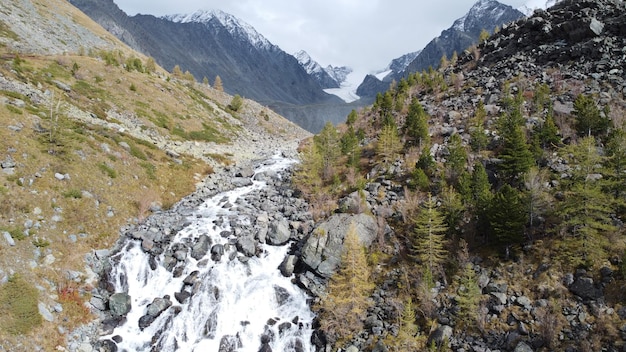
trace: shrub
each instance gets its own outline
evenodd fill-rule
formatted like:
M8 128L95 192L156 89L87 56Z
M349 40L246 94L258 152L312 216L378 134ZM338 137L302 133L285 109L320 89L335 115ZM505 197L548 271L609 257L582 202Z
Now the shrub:
M117 172L111 167L105 163L103 162L98 165L99 169L104 173L111 178L116 178L117 176Z
M71 198L78 199L82 198L82 194L81 190L75 189L71 189L67 191L62 193L62 195L66 198Z
M38 310L38 292L36 288L17 274L10 278L6 284L0 287L0 315L4 318L0 320L0 330L6 331L14 335L22 335L28 333L35 327L42 323L42 318Z
M241 96L237 95L235 95L231 101L231 102L228 107L235 112L240 110L243 105L243 100Z

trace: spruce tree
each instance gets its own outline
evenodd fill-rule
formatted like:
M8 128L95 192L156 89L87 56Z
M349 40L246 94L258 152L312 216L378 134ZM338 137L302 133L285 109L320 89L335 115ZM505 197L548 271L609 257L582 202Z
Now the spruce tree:
M504 146L499 156L502 161L499 165L499 170L506 181L514 185L516 185L523 174L527 172L534 163L534 157L530 150L524 133L521 126L517 126L508 134L504 136Z
M326 294L322 296L320 302L316 307L319 313L321 327L331 339L337 341L336 346L352 338L354 334L362 330L367 310L372 304L369 297L375 285L370 279L371 271L367 264L365 249L359 242L356 226L352 222L345 236L343 246L343 251L340 268L337 273L332 276L328 284Z
M429 141L429 133L427 119L427 115L418 99L414 97L411 102L405 122L404 128L404 132L407 136L407 146L421 146Z
M358 137L355 132L351 124L341 138L341 153L347 157L347 165L357 168L359 167L359 165L361 154L361 150Z
M450 138L448 142L448 155L446 158L446 164L445 162L447 176L450 183L454 185L457 183L458 176L466 169L467 153L464 146L463 146L461 138L458 134L453 134Z
M507 248L513 245L521 243L524 239L524 231L527 218L528 210L523 201L521 193L516 189L506 183L495 195L492 201L489 213L490 227L493 234L499 245Z
M429 192L428 199L423 203L421 211L418 214L415 220L415 225L412 242L412 257L416 259L424 265L427 272L434 276L447 256L445 233L447 229L444 218L436 207L435 200Z
M610 120L607 115L602 113L591 96L580 94L574 102L575 128L579 136L602 136L606 134L610 125Z

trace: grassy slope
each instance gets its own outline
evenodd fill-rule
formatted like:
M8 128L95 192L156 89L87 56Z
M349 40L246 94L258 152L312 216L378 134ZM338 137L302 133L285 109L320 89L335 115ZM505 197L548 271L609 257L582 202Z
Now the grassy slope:
M194 190L196 185L217 165L250 157L245 148L237 154L229 152L234 144L240 145L251 129L287 140L292 132L303 133L287 121L253 102L246 101L243 108L235 113L226 108L232 97L203 85L175 79L158 67L151 73L129 72L120 65L107 64L98 49L79 49L83 55L73 54L46 56L27 54L17 55L9 43L20 38L8 23L0 23L0 73L10 83L0 90L0 161L13 160L17 166L11 172L0 170L0 232L10 232L17 243L11 247L4 238L0 239L0 279L19 277L17 284L0 286L0 315L10 317L0 322L0 350L35 350L33 346L42 346L46 351L64 343L65 337L57 326L62 326L64 331L90 318L87 311L80 308L80 303L89 299L90 284L84 274L75 280L68 280L68 273L85 271L84 256L94 249L107 248L118 238L118 230L124 223L140 221L149 214L150 206L168 207ZM65 15L117 46L105 52L121 62L136 56L145 66L147 59L124 46L64 1L47 2L37 5L43 16ZM34 291L20 292L25 283L38 289L30 302L42 302L49 307L61 302L63 311L55 315L55 322L38 324L38 320L27 314L20 318L12 297ZM12 334L16 319L30 320L20 334ZM71 87L70 93L60 88L59 82ZM57 180L56 174L69 175L69 179Z

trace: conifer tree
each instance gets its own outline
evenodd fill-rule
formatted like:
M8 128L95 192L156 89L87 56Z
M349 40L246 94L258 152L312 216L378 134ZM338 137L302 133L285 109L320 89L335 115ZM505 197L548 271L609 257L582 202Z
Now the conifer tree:
M356 121L358 116L356 110L353 109L349 114L347 117L346 124L350 126L354 124Z
M183 76L184 75L182 70L179 65L175 65L172 70L172 75L176 78L182 78Z
M376 148L377 152L383 159L383 163L386 165L393 161L401 149L402 145L399 138L395 124L384 126L379 134Z
M610 120L606 113L602 114L592 97L581 94L574 100L575 128L579 136L601 136L606 134L610 125Z
M412 243L412 257L418 260L425 266L426 272L434 276L435 273L440 270L440 267L447 255L445 234L447 230L444 217L440 213L436 207L435 201L429 192L428 198L423 205L415 220L415 225Z
M301 154L301 160L294 175L294 181L295 183L301 191L308 191L307 193L313 194L318 193L322 185L322 173L323 165L322 158L318 150L313 143L305 145Z
M544 123L539 126L535 131L535 133L538 137L541 148L553 148L557 146L561 141L559 135L559 130L555 123L553 113L553 109L552 104L548 103L548 109L546 114Z
M334 169L341 151L340 140L339 136L335 127L331 122L327 122L318 135L314 136L314 143L322 160L322 178L326 181L330 180L334 176Z
M477 232L483 236L487 236L489 232L489 221L488 216L493 195L486 171L481 162L479 162L474 165L474 169L471 176L470 189L470 197L469 202L473 207L475 218Z
M411 102L405 122L404 128L404 132L407 136L407 146L421 146L429 140L429 135L427 119L427 115L419 101L415 96Z
M350 125L345 133L341 136L341 151L343 155L347 156L347 164L353 167L358 168L360 160L361 153L361 149L359 145L359 140L355 132L353 127Z
M477 280L475 272L471 263L466 263L458 280L457 299L459 309L457 315L457 323L460 328L465 329L474 329L477 324L478 310L480 301L481 293Z
M489 213L490 227L498 243L506 248L512 245L520 243L524 240L524 230L527 219L528 210L523 201L520 192L506 183L495 195L492 201L491 208Z
M419 328L416 322L415 306L414 305L411 296L404 305L402 313L400 317L398 332L396 338L393 339L390 345L398 351L416 351L421 350L424 346L424 337L419 335Z
M319 312L321 327L331 339L337 341L336 345L351 338L362 329L367 310L372 304L369 297L374 287L374 283L370 281L371 271L367 264L365 249L359 242L356 226L352 222L344 238L343 251L340 268L337 273L332 276L328 284L326 294L321 298L320 303L316 307Z
M383 127L391 125L395 125L395 120L394 120L392 111L393 107L393 97L390 91L388 90L382 96L380 107L379 106L382 125Z
M218 74L215 78L213 86L213 88L219 91L223 91L224 90L222 80L220 76Z
M503 161L499 165L499 170L502 174L503 178L514 185L518 182L520 177L529 170L534 163L534 159L521 126L516 126L509 135L504 136L504 146L502 151L499 155L499 158Z
M466 207L463 203L461 197L458 193L453 186L444 186L441 195L441 203L442 212L444 216L446 226L448 227L448 230L451 234L460 223L463 217Z
M462 143L461 137L457 134L453 134L450 138L448 142L448 154L445 165L448 178L451 184L455 185L457 183L458 177L466 168L467 154L466 150Z
M569 235L568 246L574 263L589 265L602 254L602 246L606 244L605 234L614 232L616 228L611 218L614 211L615 200L610 193L605 191L607 180L604 176L605 172L602 168L605 158L599 151L596 145L596 139L592 136L581 138L578 144L572 145L565 149L563 155L570 165L576 166L570 170L571 176L568 182L563 182L565 199L559 205L558 213L563 218L562 229Z
M473 117L470 121L470 125L469 129L470 135L470 145L473 151L478 153L486 147L488 143L488 138L485 132L484 124L487 114L483 102L479 100L479 102Z

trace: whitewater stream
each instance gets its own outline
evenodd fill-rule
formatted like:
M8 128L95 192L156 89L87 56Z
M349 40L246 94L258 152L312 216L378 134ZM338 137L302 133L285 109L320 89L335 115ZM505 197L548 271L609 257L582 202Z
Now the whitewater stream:
M248 258L236 252L230 218L240 217L238 209L245 200L245 195L269 186L253 177L253 184L217 194L198 206L188 218L189 225L177 233L164 250L170 254L197 242L202 235L209 235L212 245L222 244L224 252L217 262L210 252L198 260L185 253L176 253L184 259L184 272L176 275L166 269L168 259L162 254L156 257L158 265L150 264L151 256L142 250L140 240L129 240L122 251L113 257L114 267L111 273L117 292L126 292L130 295L132 307L124 323L116 328L112 334L104 337L118 341L119 351L200 351L219 352L238 351L310 352L315 350L310 341L314 316L307 303L308 296L277 269L287 253L288 246L273 246L262 244L262 254ZM295 161L276 156L256 169L255 173L279 173ZM167 306L148 326L140 322L146 315L162 309Z

